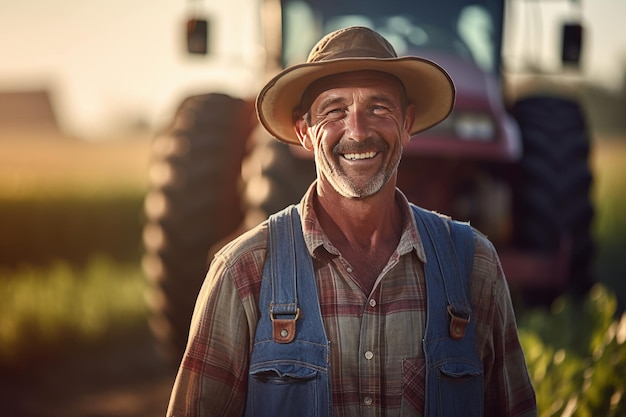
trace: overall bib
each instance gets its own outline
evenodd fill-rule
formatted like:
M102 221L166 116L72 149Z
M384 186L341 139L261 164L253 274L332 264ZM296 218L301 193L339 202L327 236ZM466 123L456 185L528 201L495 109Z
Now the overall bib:
M332 417L332 395L330 369L330 343L326 336L320 309L311 257L305 245L299 214L295 205L269 217L268 251L259 298L260 317L251 356L245 417L270 417L279 416ZM425 265L426 285L428 297L426 327L423 343L426 366L425 416L481 416L483 412L483 368L475 348L475 329L471 317L469 282L473 258L473 232L467 224L447 221L435 214L411 205L423 243L427 261Z

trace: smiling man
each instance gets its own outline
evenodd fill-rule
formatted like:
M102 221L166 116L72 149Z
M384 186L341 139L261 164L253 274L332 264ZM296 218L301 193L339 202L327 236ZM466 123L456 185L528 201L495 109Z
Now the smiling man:
M397 168L409 137L446 119L454 103L454 85L445 71L433 62L417 57L398 57L390 44L377 33L362 27L350 27L329 34L314 47L306 63L287 68L268 83L256 98L259 121L277 139L302 146L314 154L318 176L298 205L289 207L225 246L213 259L194 311L188 345L179 370L168 409L168 416L536 416L535 398L519 342L510 297L497 254L488 239L473 228L411 205L396 185Z

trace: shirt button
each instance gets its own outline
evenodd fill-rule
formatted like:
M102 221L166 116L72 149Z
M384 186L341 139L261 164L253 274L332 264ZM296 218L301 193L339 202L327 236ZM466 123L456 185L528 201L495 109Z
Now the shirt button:
M373 352L369 351L366 351L364 355L367 360L371 360L374 356Z
M369 304L371 307L375 307L377 303L376 304L376 300L372 299L369 300Z
M350 267L347 267L346 269L348 273L352 273L353 271L354 270Z
M371 397L367 396L365 397L364 398L364 404L368 406L372 405L373 401L373 399Z

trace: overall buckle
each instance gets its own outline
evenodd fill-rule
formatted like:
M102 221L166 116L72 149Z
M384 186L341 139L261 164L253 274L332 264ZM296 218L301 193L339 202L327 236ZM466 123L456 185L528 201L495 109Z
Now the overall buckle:
M466 328L470 321L470 316L468 315L464 317L457 315L448 304L447 311L451 318L450 322L449 331L450 337L454 340L460 340L464 338Z
M295 316L286 319L277 317L274 312L273 303L270 306L270 318L272 322L273 338L276 342L285 344L293 341L296 334L296 322L300 315L300 308L296 308ZM282 314L279 316L286 316Z

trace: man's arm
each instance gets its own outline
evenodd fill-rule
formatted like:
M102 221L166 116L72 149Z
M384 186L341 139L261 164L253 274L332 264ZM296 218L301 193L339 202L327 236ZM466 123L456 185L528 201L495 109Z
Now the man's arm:
M246 276L261 276L254 261L229 265L223 256L217 256L211 266L198 297L191 323L188 344L181 363L172 392L167 412L167 417L234 416L243 416L246 399L250 338L254 330L249 323L256 323L256 305L252 289L255 285L243 282Z
M514 312L509 290L500 262L494 247L484 236L478 233L475 237L475 247L474 268L472 277L473 287L472 299L477 318L477 339L479 352L482 356L485 375L485 415L497 417L506 416L537 416L535 393L528 374L524 355L519 340Z

